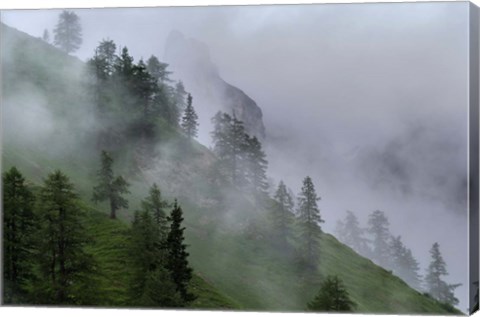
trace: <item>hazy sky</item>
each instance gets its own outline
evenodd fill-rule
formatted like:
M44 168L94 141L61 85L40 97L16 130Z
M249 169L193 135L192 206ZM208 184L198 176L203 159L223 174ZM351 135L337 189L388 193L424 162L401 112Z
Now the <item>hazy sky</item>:
M280 6L77 10L83 26L84 44L75 55L84 60L90 57L99 41L108 37L120 45L126 45L137 60L152 55L163 56L165 41L171 30L175 29L208 45L212 60L225 80L246 92L263 110L267 134L267 148L270 164L269 174L277 181L283 178L296 194L305 175L312 176L322 201L318 204L325 219L325 230L332 232L337 219L343 217L347 209L357 212L364 224L369 213L377 209L385 211L390 219L392 232L401 237L421 262L423 274L429 260L428 250L435 241L439 242L450 273L447 281L464 283L456 292L462 310L467 307L467 232L466 187L467 175L468 3L420 3ZM2 12L2 22L35 36L41 36L45 28L52 31L60 11L56 10ZM207 135L209 127L203 126L202 135Z

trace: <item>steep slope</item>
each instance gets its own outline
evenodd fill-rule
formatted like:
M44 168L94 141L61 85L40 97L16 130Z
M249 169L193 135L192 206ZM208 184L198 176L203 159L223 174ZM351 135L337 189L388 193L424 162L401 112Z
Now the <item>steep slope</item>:
M188 38L178 31L172 31L167 39L164 58L174 72L174 76L180 78L185 84L187 91L189 91L195 96L197 105L202 108L202 113L208 114L203 120L207 122L218 111L226 112L230 114L235 113L238 119L244 122L247 132L252 135L256 135L260 139L265 139L265 129L262 117L262 111L255 101L240 89L226 82L220 75L215 64L212 62L207 45L196 40Z
M250 197L226 182L217 181L211 176L215 171L215 157L207 148L195 142L189 143L175 128L165 125L162 129L162 140L159 146L159 155L150 166L132 170L121 157L115 167L116 171L126 176L132 185L129 197L130 207L119 215L122 220L129 220L152 182L157 182L165 195L170 201L177 197L185 212L186 233L191 263L197 275L192 284L200 296L195 305L199 308L222 308L256 310L302 311L318 290L322 277L337 273L344 281L357 307L357 312L460 314L410 288L398 278L357 254L328 234L322 234L319 276L307 276L295 266L295 252L273 248L269 238L268 217L264 212L257 211ZM4 142L2 152L2 171L16 165L30 181L38 183L53 169L61 168L76 185L81 196L86 201L90 200L95 171L98 167L98 154L86 140L95 120L88 122L90 108L83 89L82 64L74 58L64 55L51 46L12 29L2 26L2 104L4 112ZM93 252L97 255L104 270L110 272L110 277L102 277L100 283L111 299L111 305L121 305L125 281L121 269L110 266L112 262L122 262L122 251L116 247L121 246L125 238L123 233L127 224L106 219L107 205L94 206L104 214L92 210L89 229L97 239ZM44 55L54 56L53 60L43 59ZM31 111L36 111L31 118L25 119ZM23 54L21 59L16 57L19 52ZM186 147L190 155L184 156ZM87 204L85 208L94 209Z

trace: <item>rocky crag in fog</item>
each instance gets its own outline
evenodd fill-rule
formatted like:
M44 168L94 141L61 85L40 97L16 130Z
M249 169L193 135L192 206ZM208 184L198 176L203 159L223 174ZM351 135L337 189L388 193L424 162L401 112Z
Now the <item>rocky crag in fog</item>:
M173 77L182 80L186 89L194 96L196 106L205 117L200 117L200 140L205 144L210 143L210 119L214 116L216 112L221 111L231 114L235 114L238 119L244 122L247 131L250 135L254 135L261 140L265 139L266 135L262 111L255 101L238 88L228 83L221 77L217 68L211 59L207 45L194 39L188 38L179 31L172 31L168 37L165 48L164 60L170 65L169 69L173 71Z

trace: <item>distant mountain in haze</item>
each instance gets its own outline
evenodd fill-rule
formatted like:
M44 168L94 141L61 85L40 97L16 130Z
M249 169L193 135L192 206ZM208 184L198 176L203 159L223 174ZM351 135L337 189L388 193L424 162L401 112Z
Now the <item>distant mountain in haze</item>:
M188 38L179 31L172 31L168 37L165 48L164 60L168 63L176 78L181 78L187 91L191 93L194 99L194 103L199 112L205 114L201 121L209 121L217 111L221 111L231 114L235 114L238 119L244 122L246 129L249 134L254 135L263 140L266 134L262 117L263 117L262 111L255 101L238 88L228 83L220 76L216 65L212 62L207 44L194 39Z

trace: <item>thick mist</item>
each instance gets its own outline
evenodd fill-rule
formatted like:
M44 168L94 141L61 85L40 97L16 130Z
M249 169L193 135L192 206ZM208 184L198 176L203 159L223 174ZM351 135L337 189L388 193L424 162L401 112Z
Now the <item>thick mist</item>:
M395 4L262 6L248 7L210 7L139 9L76 10L82 21L84 44L75 55L84 60L92 56L95 47L103 38L111 38L119 46L126 45L136 60L154 55L163 58L168 36L173 29L206 44L212 61L222 78L241 89L262 108L267 137L265 142L269 163L268 173L275 184L282 180L297 194L302 180L307 174L312 177L321 200L318 205L325 220L324 230L333 233L337 219L344 218L346 209L354 211L365 226L368 214L377 209L385 211L390 220L392 234L400 236L421 263L422 275L430 260L428 251L434 242L439 242L449 273L447 281L464 284L456 290L460 309L466 310L468 287L467 221L468 17L468 3L400 3ZM41 36L45 28L52 30L60 11L56 10L2 12L2 22L35 36ZM194 96L194 104L201 120L200 141L208 147L211 110L222 107L202 96L198 105ZM32 111L41 111L42 97L39 102ZM38 127L47 131L53 127L46 124ZM28 115L21 120L33 120Z

